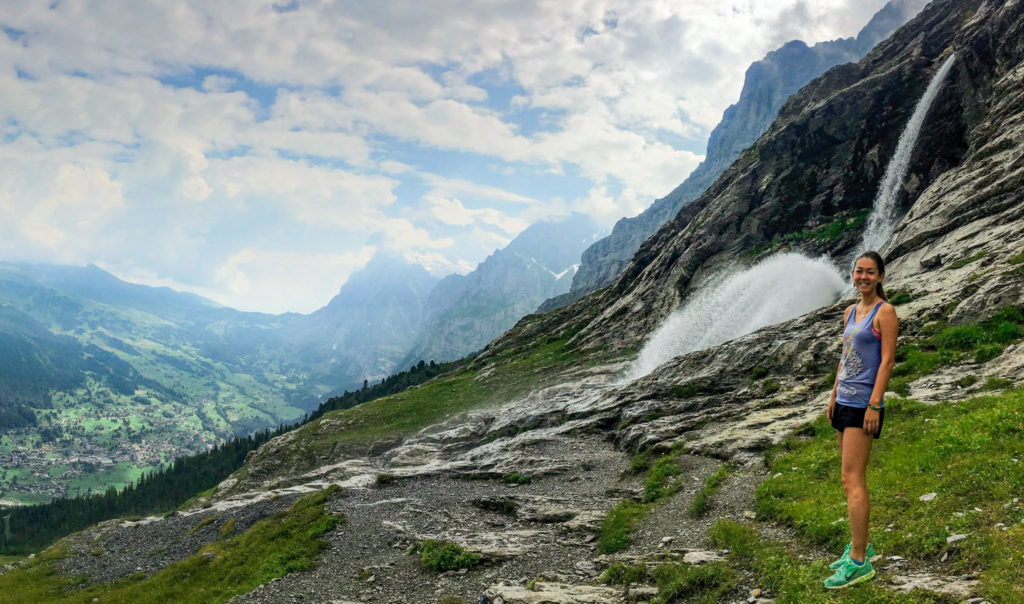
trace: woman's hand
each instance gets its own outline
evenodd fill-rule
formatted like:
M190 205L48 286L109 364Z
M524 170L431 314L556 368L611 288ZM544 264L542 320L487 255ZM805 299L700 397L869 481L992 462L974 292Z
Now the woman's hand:
M863 429L867 434L875 434L879 428L879 412L869 407L865 411Z
M829 403L826 413L827 418L830 424L832 423L832 418L836 402L834 398L832 398Z

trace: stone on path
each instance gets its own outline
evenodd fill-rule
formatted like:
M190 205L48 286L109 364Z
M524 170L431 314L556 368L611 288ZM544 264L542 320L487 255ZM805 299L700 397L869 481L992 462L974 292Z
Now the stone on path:
M622 603L621 590L602 586L582 585L577 585L562 583L551 583L537 581L532 591L522 586L503 583L492 586L485 591L485 595L494 600L500 597L507 604L617 604Z
M957 577L934 575L923 573L912 573L905 575L895 575L890 578L890 583L896 591L907 592L917 589L922 589L935 592L956 598L966 599L974 593L980 581L974 577Z

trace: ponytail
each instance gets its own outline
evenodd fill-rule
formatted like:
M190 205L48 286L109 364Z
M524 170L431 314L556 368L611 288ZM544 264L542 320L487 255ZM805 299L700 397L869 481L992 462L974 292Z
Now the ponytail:
M885 272L885 264L883 259L878 252L871 250L872 251L867 251L858 256L855 261L864 258L870 259L875 263L880 276L884 278ZM881 282L876 284L876 293L881 300L888 301L888 297L884 290Z

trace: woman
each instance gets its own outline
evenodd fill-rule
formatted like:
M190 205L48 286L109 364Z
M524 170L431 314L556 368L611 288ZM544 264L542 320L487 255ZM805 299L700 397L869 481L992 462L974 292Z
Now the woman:
M884 414L883 397L893 368L898 330L898 320L892 305L888 303L882 284L885 273L884 261L878 253L869 250L857 258L852 274L854 284L860 295L860 301L846 309L844 319L843 352L827 411L828 420L836 430L842 462L842 482L846 493L851 539L842 556L829 566L836 572L823 582L826 588L838 589L871 579L876 574L869 559L874 555L874 547L868 543L869 497L866 481L866 467L873 440L880 436Z

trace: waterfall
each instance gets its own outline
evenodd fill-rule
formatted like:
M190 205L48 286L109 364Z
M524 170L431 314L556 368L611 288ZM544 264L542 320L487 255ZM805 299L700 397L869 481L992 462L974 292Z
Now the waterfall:
M849 286L828 258L812 259L796 253L781 253L768 258L747 269L725 275L690 297L685 305L670 315L648 339L626 377L627 381L647 375L662 363L682 354L707 348L750 333L762 327L789 320L836 301Z
M905 178L913 148L927 113L954 61L955 55L951 54L933 77L924 94L918 102L908 123L901 135L894 155L888 165L873 204L873 208L868 220L860 251L878 250L889 240L896 226L896 198Z

